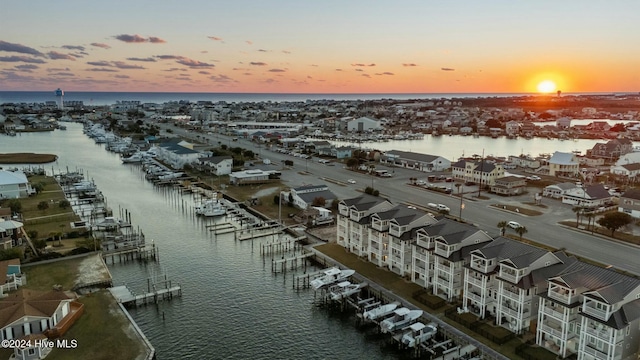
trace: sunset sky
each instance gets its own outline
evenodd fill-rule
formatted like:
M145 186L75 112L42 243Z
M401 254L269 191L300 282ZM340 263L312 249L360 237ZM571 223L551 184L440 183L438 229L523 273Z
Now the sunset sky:
M26 90L107 91L316 93L491 93L536 92L540 83L548 79L562 92L640 92L640 0L599 1L506 0L502 1L350 0L295 0L171 1L15 0L2 2L0 14L0 91Z

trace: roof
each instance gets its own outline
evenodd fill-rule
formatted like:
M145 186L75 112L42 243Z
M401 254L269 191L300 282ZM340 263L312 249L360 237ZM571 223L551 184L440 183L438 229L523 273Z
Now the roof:
M306 193L297 194L297 196L301 198L306 203L310 204L313 203L314 199L317 198L321 197L325 199L326 200L332 200L336 199L336 195L329 190L325 190L321 191Z
M11 293L6 297L0 300L0 328L3 328L25 316L46 317L51 317L54 313L62 301L73 299L61 291L50 291L46 292L27 289L20 289L15 292Z
M395 150L385 152L385 156L390 156L389 155L403 159L407 159L415 161L425 162L429 163L441 157L441 156L409 152Z
M370 209L382 203L387 202L391 203L386 199L378 197L372 195L364 194L355 198L343 200L342 202L349 207L355 207L357 211L365 211Z
M564 182L566 183L561 183L549 185L545 188L551 188L556 187L564 191L573 189L579 187L574 183Z
M474 161L464 159L459 161L452 165L452 168L462 168L462 169L466 168L467 163L472 163L475 169L482 171L484 173L489 173L493 171L496 167L497 166L493 163L485 161Z
M621 167L629 171L631 171L640 170L640 163L633 163L629 164L621 165Z
M587 187L585 190L591 199L598 199L611 198L611 194L604 188L604 185L600 184L594 184L594 185Z
M640 200L640 190L636 189L631 189L626 191L620 196L626 198L627 198Z
M316 190L320 191L328 189L327 185L306 185L298 187L292 189L298 192L310 190Z
M560 281L566 284L569 288L576 289L588 289L582 294L586 295L590 293L600 297L610 304L613 304L622 300L631 292L640 287L640 280L617 272L613 270L604 268L586 263L577 261L556 276L554 280Z
M28 179L24 173L20 171L14 171L0 170L0 186L5 185L23 184L28 183Z
M458 243L481 230L472 225L457 222L447 218L443 218L434 224L430 225L425 228L426 233L432 236L437 236L443 238L447 244L451 245L452 244Z
M225 160L230 160L234 159L230 156L212 156L210 157L204 157L199 159L199 161L212 163L214 164L218 164Z
M486 259L496 258L498 261L509 260L518 268L523 268L528 266L536 260L549 253L549 251L527 244L501 236L498 237L482 248L475 251L474 253L480 255Z
M567 153L555 151L549 160L549 163L563 165L576 165L579 163L572 160L576 156L572 153Z

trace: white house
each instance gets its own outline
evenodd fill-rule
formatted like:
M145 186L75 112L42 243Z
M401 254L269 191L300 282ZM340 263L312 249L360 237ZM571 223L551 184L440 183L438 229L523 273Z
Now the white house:
M578 206L592 208L606 205L612 201L612 195L606 190L602 184L595 184L586 188L579 187L570 190L565 193L562 198L562 203Z
M543 192L543 196L558 199L562 198L566 193L579 187L574 183L565 182L567 183L562 183L549 185L544 188Z
M555 151L549 160L549 176L575 176L579 174L579 161L576 155L572 153L567 153Z
M25 174L21 171L12 171L0 170L0 198L20 198L27 197L36 193L36 191L31 186Z
M217 176L226 175L230 174L232 170L233 164L233 158L230 156L214 156L210 157L207 157L199 159L200 164L207 166L211 169L211 172Z
M323 204L316 204L322 207L330 207L332 203L336 198L335 194L332 193L326 185L307 185L290 189L291 198L293 201L294 206L300 209L306 209L313 204L316 198L323 198L326 202Z
M426 172L437 171L443 171L451 167L451 162L447 159L441 156L393 150L391 151L387 151L380 159L380 163L401 167L413 169Z
M158 145L157 156L158 158L175 169L181 169L188 164L197 162L202 155L200 152L192 149L193 145L189 143L182 141L179 139L174 139Z

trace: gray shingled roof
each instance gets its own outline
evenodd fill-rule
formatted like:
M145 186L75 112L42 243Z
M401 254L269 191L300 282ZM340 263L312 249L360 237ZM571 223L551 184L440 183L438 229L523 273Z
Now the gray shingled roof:
M360 196L355 198L342 200L344 204L349 207L355 207L359 211L365 211L375 206L384 202L389 202L386 199L366 194Z
M574 154L572 153L567 153L556 151L551 157L548 162L551 164L570 165L574 165L579 163L572 161Z
M504 237L498 237L481 249L477 250L476 253L480 254L487 259L492 258L497 258L498 261L509 260L518 268L523 268L528 266L534 261L548 253L548 251L537 247Z
M397 156L401 159L407 159L420 162L425 162L429 163L439 158L440 156L425 154L409 152L394 150L390 151L386 151L385 155L392 155Z
M425 231L431 236L441 236L445 241L449 245L458 243L479 231L475 226L457 222L446 218L443 218L436 223L425 228Z

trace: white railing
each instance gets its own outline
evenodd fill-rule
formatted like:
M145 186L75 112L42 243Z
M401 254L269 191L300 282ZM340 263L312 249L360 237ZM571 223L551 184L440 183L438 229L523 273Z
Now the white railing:
M471 267L471 268L479 271L485 273L489 272L489 267L482 262L478 262L474 261L470 263Z
M586 305L582 307L582 311L586 314L596 317L603 320L607 320L607 311L599 309L596 308L588 305Z
M471 292L467 292L466 295L467 298L478 303L479 305L483 305L484 303L484 299L479 295Z
M433 241L417 240L416 243L416 245L426 249L430 249L433 248L434 244Z
M502 296L512 300L514 300L518 302L521 302L521 298L520 294L516 293L506 289L507 288L503 288L501 294Z
M562 339L564 339L563 333L562 333L561 329L555 328L545 324L541 324L543 325L540 325L540 330L546 333Z
M485 286L483 282L483 279L475 278L470 276L466 278L466 279L468 283L481 288Z
M563 319L565 318L565 314L563 312L557 311L550 307L546 306L545 306L543 310L543 313L554 317L558 319Z
M583 351L584 353L592 356L599 360L608 360L609 358L607 354L607 353L591 347L587 345L585 345Z
M514 284L517 284L519 280L519 277L515 274L513 274L505 272L500 272L499 277Z
M591 335L599 339L608 341L611 337L611 330L610 328L599 330L587 327L585 330L586 330L587 334Z
M560 301L566 304L570 304L570 295L563 292L559 292L554 290L549 290L548 292L548 296L553 299L556 300Z

